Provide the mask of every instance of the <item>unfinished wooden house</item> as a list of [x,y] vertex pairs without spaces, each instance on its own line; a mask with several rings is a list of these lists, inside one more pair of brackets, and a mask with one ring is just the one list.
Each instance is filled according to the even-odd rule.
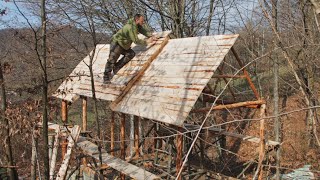
[[[162,32],[157,35],[161,37],[153,47],[133,46],[136,56],[113,77],[111,84],[103,84],[103,72],[109,53],[109,44],[99,44],[88,56],[84,58],[65,81],[61,85],[54,95],[62,100],[62,120],[67,123],[67,107],[79,98],[83,100],[81,131],[87,132],[87,98],[94,98],[111,102],[109,107],[113,112],[110,118],[110,151],[101,148],[101,156],[98,147],[90,138],[83,137],[75,138],[69,138],[69,144],[64,159],[69,158],[72,147],[70,141],[78,145],[85,155],[83,169],[97,174],[91,167],[86,167],[91,156],[99,165],[119,171],[122,178],[145,179],[197,179],[203,174],[208,176],[209,168],[204,168],[204,164],[216,155],[208,152],[210,148],[220,141],[219,137],[231,137],[253,143],[260,144],[258,172],[260,173],[261,165],[264,156],[265,146],[279,146],[278,142],[264,140],[263,116],[265,107],[265,102],[259,95],[247,71],[246,66],[233,47],[238,37],[238,34],[195,37],[176,39],[170,39],[169,32]],[[219,113],[212,116],[216,111],[237,109],[238,108],[253,108],[261,110],[260,129],[260,138],[243,134],[235,133],[233,129],[228,130],[223,128],[228,124],[227,119],[223,122],[215,122],[211,118],[217,118]],[[134,139],[135,157],[128,158],[126,148],[129,141],[125,139],[125,115],[120,116],[120,127],[115,127],[115,118],[114,113],[134,116]],[[145,127],[144,138],[139,135],[138,123],[151,122],[156,124],[150,127]],[[151,150],[145,150],[142,155],[141,146],[145,143],[145,139],[154,142]],[[245,94],[240,93],[232,86],[241,81],[247,90]],[[115,149],[115,131],[119,128],[120,135],[120,149]],[[51,175],[64,179],[65,174],[52,172]],[[49,125],[58,132],[62,130],[56,125]],[[75,137],[79,136],[79,130],[74,130]],[[89,65],[92,64],[92,73],[90,76]],[[237,117],[235,121],[240,121],[245,117]],[[121,152],[118,156],[114,155],[117,150]],[[147,154],[152,160],[146,158]],[[219,147],[223,149],[221,142]]]

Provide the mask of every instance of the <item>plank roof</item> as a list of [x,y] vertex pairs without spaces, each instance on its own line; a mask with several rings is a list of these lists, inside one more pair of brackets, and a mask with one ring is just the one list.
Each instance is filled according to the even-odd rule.
[[[95,53],[93,57],[93,76],[95,85],[96,95],[97,99],[112,101],[121,93],[121,91],[125,86],[135,75],[140,69],[146,60],[158,49],[163,41],[170,33],[170,31],[165,31],[163,32],[157,32],[153,34],[155,34],[160,37],[160,38],[155,45],[149,48],[133,44],[132,49],[135,51],[136,55],[131,61],[122,68],[112,80],[112,84],[103,84],[103,74],[106,62],[109,56],[110,44],[98,44],[96,47]],[[81,95],[89,97],[92,97],[91,84],[91,80],[88,65],[90,61],[90,56],[88,55],[80,62],[72,72],[58,88],[53,95],[55,97],[71,102],[75,101]],[[144,38],[143,35],[139,35],[140,38]],[[94,54],[91,51],[90,54]],[[119,59],[122,57],[120,55]]]
[[[183,126],[183,123],[203,90],[226,55],[234,44],[239,35],[223,35],[194,37],[169,40],[160,53],[152,62],[148,68],[119,102],[112,109],[119,112],[130,114],[171,124],[178,126]],[[97,98],[110,101],[114,101],[121,93],[128,83],[139,71],[148,59],[158,51],[169,32],[162,32],[162,37],[157,44],[149,48],[138,46],[133,47],[137,55],[117,73],[113,78],[111,84],[103,84],[103,75],[104,67],[109,55],[109,45],[98,45],[94,58],[93,71],[94,69],[94,80]],[[82,74],[81,78],[77,77],[71,81],[64,82],[58,89],[67,87],[72,90],[67,92],[64,96],[55,96],[66,100],[73,101],[75,97],[81,95],[91,97],[91,84],[88,67],[85,67],[85,62],[88,62],[89,55],[75,69],[70,76],[76,74]]]
[[188,38],[176,39],[171,39],[161,52],[145,72],[139,81],[137,81],[129,91],[113,110],[124,113],[130,114],[179,126],[183,126],[183,123],[203,90],[226,55],[237,39],[238,35],[219,35],[215,36],[195,37]]

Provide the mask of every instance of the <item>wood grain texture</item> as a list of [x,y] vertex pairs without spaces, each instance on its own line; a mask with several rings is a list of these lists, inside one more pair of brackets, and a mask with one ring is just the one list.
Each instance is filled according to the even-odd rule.
[[[176,39],[171,39],[158,56],[153,60],[148,69],[144,72],[142,77],[131,86],[121,101],[114,103],[113,110],[125,113],[139,116],[178,126],[182,126],[189,113],[206,85],[209,81],[216,70],[237,39],[238,35],[219,35],[217,36],[211,36]],[[136,66],[139,62],[134,62]],[[132,74],[130,71],[128,74]]]
[[[151,180],[160,179],[159,177],[139,167],[129,163],[125,161],[115,157],[109,154],[103,149],[102,150],[102,163],[105,164],[114,169],[125,174],[125,175],[129,176],[134,179],[141,180]],[[91,156],[97,160],[99,161],[99,157],[98,146],[92,142],[88,141],[83,137],[82,136],[79,140],[77,144],[84,153]]]

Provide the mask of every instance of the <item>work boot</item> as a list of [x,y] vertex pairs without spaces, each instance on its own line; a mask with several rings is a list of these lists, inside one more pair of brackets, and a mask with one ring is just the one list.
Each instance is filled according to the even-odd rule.
[[112,70],[114,67],[114,63],[112,63],[108,61],[106,64],[104,72],[103,81],[105,84],[111,83],[110,82],[113,76],[111,72],[112,72]]
[[104,73],[103,79],[103,83],[106,84],[112,83],[111,82],[111,80],[113,76],[111,72],[106,72],[108,73]]

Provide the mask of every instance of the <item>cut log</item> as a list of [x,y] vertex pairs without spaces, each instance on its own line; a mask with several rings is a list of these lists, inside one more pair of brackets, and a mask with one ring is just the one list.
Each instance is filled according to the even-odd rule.
[[72,149],[79,136],[81,128],[77,125],[76,125],[72,128],[71,133],[68,138],[68,143],[69,141],[67,148],[67,152],[65,156],[61,166],[58,173],[57,178],[57,180],[64,180],[66,176],[67,169],[69,164],[69,162],[71,155]]
[[56,128],[58,129],[55,129],[56,134],[54,138],[54,142],[53,147],[52,155],[50,163],[50,169],[49,173],[50,177],[50,180],[52,179],[53,180],[54,178],[54,172],[56,164],[57,155],[59,144],[59,140],[60,128]]

